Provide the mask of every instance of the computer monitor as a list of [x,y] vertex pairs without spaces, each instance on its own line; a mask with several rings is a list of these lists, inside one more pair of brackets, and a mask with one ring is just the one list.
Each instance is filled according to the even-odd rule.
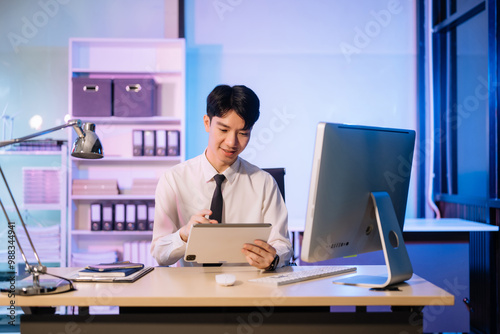
[[384,287],[410,279],[413,273],[402,235],[410,178],[415,139],[415,131],[409,130],[328,123],[319,123],[317,130],[308,202],[306,222],[302,244],[301,259],[307,262],[315,262],[380,250],[384,251],[384,256],[387,268],[387,276],[363,276],[356,274],[334,280],[338,283],[351,284],[373,287]]

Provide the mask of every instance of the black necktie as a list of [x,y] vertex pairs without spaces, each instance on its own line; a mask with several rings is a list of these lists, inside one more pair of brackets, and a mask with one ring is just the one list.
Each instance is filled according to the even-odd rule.
[[221,186],[225,178],[226,177],[222,174],[218,174],[214,176],[214,179],[216,183],[216,187],[213,196],[210,209],[212,212],[212,216],[211,214],[210,219],[212,219],[217,220],[218,224],[222,222],[222,212],[223,204],[222,191]]

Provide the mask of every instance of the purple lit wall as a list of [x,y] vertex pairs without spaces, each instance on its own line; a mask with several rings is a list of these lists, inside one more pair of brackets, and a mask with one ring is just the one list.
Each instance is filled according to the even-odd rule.
[[[187,157],[192,157],[201,153],[206,146],[206,137],[202,124],[202,116],[205,111],[205,97],[216,84],[244,84],[254,89],[261,99],[261,117],[254,128],[250,143],[242,157],[262,167],[286,167],[286,196],[290,220],[304,223],[316,126],[319,121],[354,123],[358,124],[416,129],[416,55],[415,4],[409,0],[378,0],[294,1],[284,0],[222,1],[201,1],[189,0],[186,5],[187,71],[187,111]],[[415,217],[414,178],[406,216]]]
[[[185,24],[187,48],[187,158],[195,156],[205,149],[206,139],[201,117],[205,111],[205,98],[214,86],[221,83],[249,85],[261,97],[262,115],[253,132],[251,141],[243,157],[262,167],[284,166],[287,170],[286,181],[287,202],[291,220],[304,221],[316,124],[321,121],[350,123],[416,129],[416,73],[415,8],[412,0],[187,0],[185,6]],[[0,0],[0,113],[6,108],[7,115],[15,116],[13,135],[20,136],[33,132],[25,121],[37,113],[44,118],[43,129],[61,124],[68,110],[68,38],[75,37],[134,38],[161,38],[165,36],[167,0],[85,0],[44,0],[14,1]],[[415,192],[412,184],[407,216],[415,217]],[[64,130],[52,136],[65,139]]]

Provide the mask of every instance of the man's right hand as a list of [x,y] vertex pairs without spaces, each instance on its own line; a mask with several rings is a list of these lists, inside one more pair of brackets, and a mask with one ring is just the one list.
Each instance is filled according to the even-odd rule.
[[212,213],[212,211],[208,209],[204,209],[197,213],[192,216],[191,217],[187,225],[183,226],[179,231],[181,239],[185,242],[187,242],[192,226],[196,224],[215,224],[219,223],[215,220],[207,219],[206,217],[210,216]]

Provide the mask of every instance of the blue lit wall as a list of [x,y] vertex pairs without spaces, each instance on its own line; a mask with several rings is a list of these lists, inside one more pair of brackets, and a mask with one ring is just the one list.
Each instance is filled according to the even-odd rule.
[[[14,117],[13,137],[18,137],[33,133],[28,124],[28,120],[35,115],[40,115],[45,119],[41,129],[52,127],[63,123],[64,117],[68,112],[68,50],[69,38],[75,37],[104,38],[162,38],[164,34],[164,20],[165,12],[163,0],[149,0],[140,2],[132,0],[26,0],[20,1],[0,0],[0,116],[5,109],[7,115]],[[67,138],[64,130],[51,134],[52,138]]]

